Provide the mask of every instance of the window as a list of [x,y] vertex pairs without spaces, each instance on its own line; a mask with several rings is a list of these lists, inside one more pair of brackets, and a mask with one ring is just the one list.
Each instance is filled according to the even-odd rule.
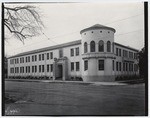
[[22,57],[22,63],[24,63],[24,57]]
[[103,52],[104,50],[104,43],[101,39],[99,42],[99,52]]
[[90,50],[91,52],[95,52],[95,42],[93,41],[91,41],[90,46]]
[[76,71],[79,71],[79,62],[76,62]]
[[112,60],[112,66],[114,72],[114,60]]
[[51,72],[53,72],[53,64],[50,64]]
[[121,49],[119,49],[119,56],[121,56]]
[[42,72],[44,72],[44,65],[42,65]]
[[30,66],[28,66],[28,73],[30,73]]
[[74,49],[71,49],[71,56],[74,56]]
[[41,61],[41,54],[39,54],[39,61]]
[[109,41],[107,41],[107,52],[111,52],[111,42]]
[[35,61],[37,61],[37,55],[35,55]]
[[20,73],[22,73],[22,67],[20,67]]
[[71,71],[74,71],[74,62],[71,62]]
[[20,58],[20,63],[22,63],[22,58]]
[[32,66],[32,72],[34,72],[34,66]]
[[125,63],[123,63],[123,71],[125,71]]
[[87,43],[86,41],[84,44],[84,53],[87,53],[88,52]]
[[63,50],[61,48],[59,51],[59,58],[62,58],[63,56]]
[[128,71],[128,63],[126,63],[126,71]]
[[47,60],[49,60],[49,53],[47,53]]
[[34,60],[34,56],[32,56],[32,63]]
[[118,48],[116,48],[116,56],[118,56]]
[[26,62],[28,62],[28,57],[26,57]]
[[26,65],[26,73],[28,73],[28,67]]
[[119,62],[119,71],[121,71],[121,62]]
[[39,65],[39,72],[41,72],[41,65]]
[[85,60],[84,63],[84,69],[85,71],[88,70],[88,60]]
[[50,52],[50,58],[53,59],[53,52]]
[[76,48],[76,56],[80,55],[79,54],[79,48],[80,47]]
[[24,67],[22,67],[22,71],[24,74]]
[[44,54],[42,54],[42,60],[44,60]]
[[35,66],[35,72],[37,72],[37,66]]
[[28,56],[28,62],[30,62],[30,56]]
[[49,72],[49,64],[47,64],[47,72]]
[[116,71],[118,71],[118,62],[116,62]]
[[99,65],[98,63],[99,67],[99,70],[104,70],[104,60],[99,60]]

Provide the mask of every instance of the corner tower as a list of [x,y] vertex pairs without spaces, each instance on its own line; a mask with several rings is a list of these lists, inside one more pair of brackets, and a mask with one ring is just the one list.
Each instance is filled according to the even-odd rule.
[[114,52],[114,37],[115,29],[110,27],[105,26],[98,24],[95,25],[90,27],[82,30],[80,32],[82,39],[81,43],[82,47],[82,77],[84,81],[112,81],[114,80],[114,76],[113,65],[115,57]]

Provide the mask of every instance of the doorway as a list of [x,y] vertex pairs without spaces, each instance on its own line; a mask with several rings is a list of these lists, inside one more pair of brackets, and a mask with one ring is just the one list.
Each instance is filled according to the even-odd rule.
[[59,80],[62,80],[63,76],[63,67],[61,63],[60,65],[58,65],[57,78],[55,79]]

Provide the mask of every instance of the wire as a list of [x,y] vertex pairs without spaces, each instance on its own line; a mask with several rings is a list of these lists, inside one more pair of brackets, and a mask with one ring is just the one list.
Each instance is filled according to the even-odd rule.
[[[116,37],[116,36],[120,36],[120,35],[126,35],[134,32],[143,31],[143,29],[134,30],[134,31],[126,32],[126,33],[121,33],[121,34],[114,35]],[[110,36],[104,36],[104,37],[100,37],[100,38],[106,38]],[[17,49],[22,49],[22,48],[16,48],[15,50],[17,50]],[[30,46],[30,45],[25,46],[23,48],[28,46]],[[41,42],[41,41],[40,41]],[[32,44],[31,45],[32,45]]]

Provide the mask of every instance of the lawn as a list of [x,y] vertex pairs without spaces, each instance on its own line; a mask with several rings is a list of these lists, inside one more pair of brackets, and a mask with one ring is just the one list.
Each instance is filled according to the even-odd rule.
[[60,82],[27,82],[9,81],[5,81],[5,95],[7,99],[6,98],[5,107],[5,114],[8,115],[145,115],[145,86],[144,84],[122,85],[102,85],[87,83],[76,83],[64,82],[66,83]]

